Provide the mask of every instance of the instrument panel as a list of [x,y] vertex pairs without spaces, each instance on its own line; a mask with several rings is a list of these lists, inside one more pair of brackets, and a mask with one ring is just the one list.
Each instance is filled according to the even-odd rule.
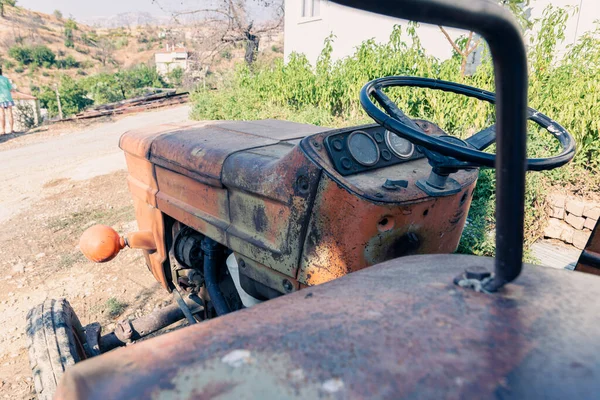
[[344,176],[389,166],[417,159],[424,158],[423,154],[419,152],[415,145],[406,139],[402,138],[380,126],[359,128],[328,136],[325,140],[325,146],[337,172]]

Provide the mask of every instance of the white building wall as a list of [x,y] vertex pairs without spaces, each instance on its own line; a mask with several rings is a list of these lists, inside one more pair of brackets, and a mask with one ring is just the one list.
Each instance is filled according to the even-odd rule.
[[[302,8],[304,3],[311,0],[285,0],[285,27],[284,50],[286,60],[292,52],[304,53],[311,63],[315,63],[323,47],[324,40],[331,32],[336,36],[333,46],[333,58],[338,59],[353,54],[356,47],[366,40],[371,38],[380,43],[387,42],[394,25],[399,24],[406,28],[407,21],[374,14],[342,6],[327,0],[313,0],[320,1],[319,10],[319,15],[314,17],[302,17]],[[594,20],[600,18],[600,0],[532,0],[532,18],[540,17],[546,5],[551,4],[562,7],[582,4],[577,37],[584,32],[592,29]],[[418,30],[419,36],[424,47],[429,54],[442,59],[450,58],[452,51],[451,47],[437,26],[422,24]],[[566,34],[567,39],[561,49],[574,41],[577,16],[570,18]],[[454,39],[465,32],[455,29],[447,29]]]

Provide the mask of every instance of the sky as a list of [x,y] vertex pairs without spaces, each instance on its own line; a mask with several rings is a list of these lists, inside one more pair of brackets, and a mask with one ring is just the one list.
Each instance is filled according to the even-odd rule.
[[[71,16],[78,20],[83,20],[93,17],[105,17],[130,12],[147,12],[155,16],[170,16],[173,11],[181,11],[195,9],[203,9],[220,0],[102,0],[98,1],[86,0],[17,0],[18,5],[25,8],[50,14],[55,10],[60,10],[65,17]],[[249,0],[250,8],[250,12],[255,14],[260,19],[265,13],[264,9],[259,8],[253,3],[260,3],[255,0]]]
[[[19,6],[50,14],[55,10],[60,10],[66,17],[71,15],[77,19],[83,19],[98,16],[110,16],[126,12],[139,11],[148,12],[154,15],[160,15],[164,14],[159,7],[150,0],[103,0],[99,1],[79,0],[16,0]],[[166,0],[169,3],[177,3],[181,1]]]

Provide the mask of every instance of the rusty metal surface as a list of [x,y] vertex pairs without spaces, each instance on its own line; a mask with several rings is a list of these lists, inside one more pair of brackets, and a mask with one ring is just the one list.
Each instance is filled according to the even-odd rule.
[[299,147],[283,142],[277,145],[233,154],[226,162],[223,171],[223,182],[228,188],[231,224],[227,231],[227,247],[257,262],[289,276],[295,278],[297,271],[303,243],[321,173],[320,168],[309,160]]
[[[477,174],[476,170],[452,174],[463,189],[456,195],[433,200],[414,185],[417,179],[426,179],[431,169],[426,160],[417,160],[349,177],[342,177],[336,173],[322,145],[325,134],[322,127],[276,121],[238,122],[193,124],[180,129],[163,128],[146,132],[132,132],[123,136],[122,143],[128,163],[130,189],[136,198],[219,242],[253,263],[258,268],[269,268],[305,285],[319,284],[371,265],[403,255],[429,253],[450,253],[456,248],[464,224]],[[167,273],[159,272],[168,261],[157,255],[147,254],[153,273],[166,286]],[[382,186],[388,178],[406,180],[408,187],[397,191],[384,190]],[[156,234],[163,223],[157,221],[158,215],[139,214],[139,218],[152,218],[139,225],[150,226]],[[428,132],[439,133],[434,124],[428,124]],[[286,139],[314,134],[301,141]],[[360,228],[353,230],[347,227],[360,221]],[[271,287],[272,278],[260,282]],[[158,242],[165,243],[164,235]]]
[[119,146],[124,152],[143,158],[148,158],[150,154],[150,148],[153,141],[158,137],[169,132],[193,126],[201,126],[206,123],[202,123],[189,121],[188,122],[172,123],[167,123],[151,127],[146,127],[129,131],[123,134],[120,139]]
[[[190,327],[88,360],[68,370],[59,388],[58,399],[201,398],[329,398],[352,399],[377,398],[500,398],[595,399],[600,389],[600,326],[597,313],[600,296],[600,278],[576,272],[526,265],[520,278],[492,296],[453,286],[452,279],[470,266],[484,266],[493,271],[493,259],[458,255],[428,255],[402,258],[351,274],[327,284],[309,288],[217,319]],[[580,307],[592,298],[597,306]]]
[[[227,157],[239,151],[276,144],[281,140],[296,138],[301,138],[315,131],[315,126],[282,121],[271,121],[271,125],[267,125],[262,121],[250,121],[246,122],[221,122],[208,125],[165,134],[158,137],[152,142],[150,160],[154,163],[200,181],[217,187],[221,187],[221,172],[223,164]],[[255,129],[259,134],[252,133]]]
[[[304,245],[300,268],[297,278],[300,283],[310,285],[320,284],[372,265],[406,255],[450,253],[455,251],[462,233],[472,198],[475,182],[465,186],[459,193],[451,196],[426,199],[418,202],[406,203],[376,203],[368,202],[343,188],[326,175],[321,180]],[[424,161],[417,161],[409,164],[419,164]]]
[[[337,130],[314,135],[301,141],[301,146],[308,156],[323,168],[324,172],[336,182],[357,194],[369,200],[377,202],[416,202],[430,197],[416,186],[416,180],[428,178],[431,168],[426,159],[418,160],[394,165],[355,175],[343,176],[337,172],[328,155],[323,141],[327,135],[342,131]],[[478,176],[478,169],[462,170],[451,175],[463,188],[475,182]],[[388,191],[383,188],[386,179],[399,180],[408,180],[408,187],[402,190],[394,191]],[[434,124],[423,120],[416,120],[432,134],[437,134],[442,131]],[[374,125],[368,125],[364,127],[371,127]]]
[[594,228],[586,246],[581,255],[575,268],[576,271],[584,272],[596,275],[600,275],[600,220]]

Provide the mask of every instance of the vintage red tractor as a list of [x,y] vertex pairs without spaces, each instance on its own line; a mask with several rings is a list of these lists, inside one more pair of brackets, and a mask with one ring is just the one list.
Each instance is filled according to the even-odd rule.
[[[600,279],[594,275],[522,265],[525,171],[557,168],[571,160],[576,149],[572,136],[558,123],[527,106],[527,65],[519,28],[502,8],[490,1],[408,0],[339,0],[347,5],[392,16],[475,30],[487,40],[495,62],[497,94],[440,80],[409,77],[385,77],[365,84],[359,101],[375,124],[335,130],[276,120],[173,124],[124,133],[119,143],[126,157],[139,231],[120,236],[109,227],[95,225],[81,237],[81,249],[93,262],[111,261],[123,247],[142,249],[150,272],[175,299],[177,304],[136,320],[120,322],[115,331],[103,335],[96,323],[83,328],[66,300],[47,301],[29,313],[32,367],[39,397],[50,398],[66,369],[57,398],[148,398],[152,397],[243,398],[384,398],[595,397],[600,390],[600,325],[598,321]],[[383,89],[401,86],[438,89],[495,103],[498,123],[464,140],[449,136],[432,122],[410,119],[388,98]],[[463,230],[480,167],[497,168],[497,258],[453,255]],[[557,157],[526,160],[526,122],[528,118],[551,132],[564,148]],[[117,350],[186,317],[192,326]],[[496,142],[497,155],[482,151]]]

